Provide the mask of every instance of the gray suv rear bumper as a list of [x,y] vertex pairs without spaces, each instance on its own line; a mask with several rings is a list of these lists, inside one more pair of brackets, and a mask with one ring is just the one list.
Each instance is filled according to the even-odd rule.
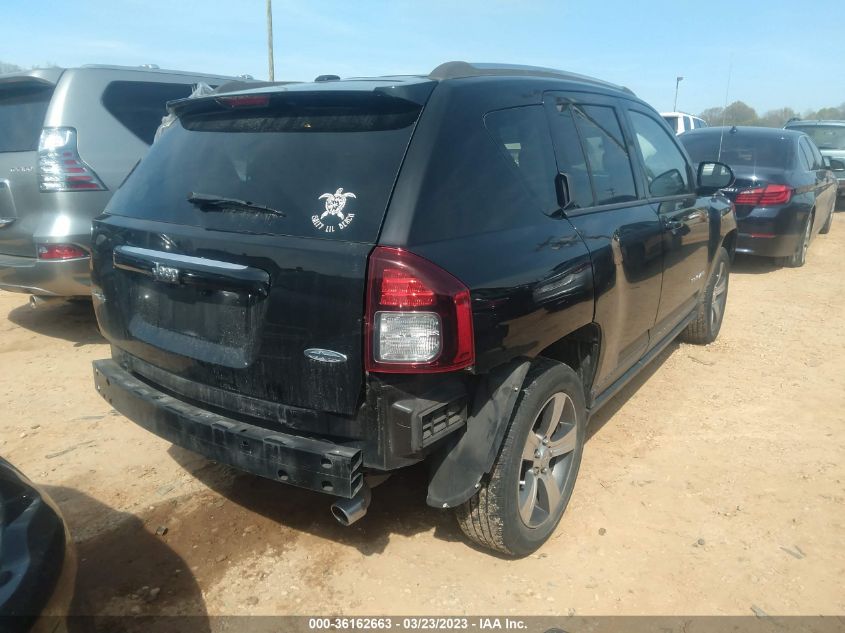
[[56,261],[39,260],[35,258],[6,255],[0,254],[0,289],[15,292],[47,296],[90,296],[90,258]]

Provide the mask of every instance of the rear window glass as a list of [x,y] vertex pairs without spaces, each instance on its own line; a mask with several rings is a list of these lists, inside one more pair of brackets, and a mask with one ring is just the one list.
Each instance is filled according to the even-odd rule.
[[491,112],[486,115],[485,124],[507,157],[515,172],[533,195],[544,212],[553,211],[557,206],[557,199],[554,188],[554,175],[556,171],[551,139],[544,113],[540,106],[521,107]]
[[0,88],[0,152],[10,152],[33,151],[37,149],[41,130],[46,113],[53,91],[53,87],[34,86],[30,85],[11,88]]
[[721,161],[733,167],[740,166],[786,169],[793,164],[794,148],[794,137],[787,137],[776,134],[745,134],[741,131],[734,133],[727,131],[723,133],[713,132],[703,134],[683,135],[678,137],[689,153],[694,163],[709,161]]
[[102,102],[107,111],[136,136],[147,144],[152,144],[156,130],[166,114],[166,103],[171,100],[181,99],[190,95],[192,91],[192,84],[123,81],[110,82],[103,93]]
[[597,205],[621,203],[638,199],[629,155],[621,127],[613,108],[605,106],[584,105],[575,108],[575,120],[584,144],[591,173]]
[[811,137],[819,149],[824,150],[845,150],[845,126],[812,126],[790,125],[788,129],[802,131]]
[[[307,96],[281,97],[269,108],[243,108],[192,115],[186,114],[161,136],[110,202],[109,213],[203,227],[211,230],[316,237],[363,242],[375,242],[406,149],[421,107],[406,101],[367,93],[367,98],[316,96],[321,102],[307,102]],[[206,206],[188,201],[190,194],[244,201],[271,208],[285,215],[246,209],[232,205]]]

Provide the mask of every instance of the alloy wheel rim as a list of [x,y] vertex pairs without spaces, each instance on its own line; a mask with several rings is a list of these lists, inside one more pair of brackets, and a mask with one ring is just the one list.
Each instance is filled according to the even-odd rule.
[[541,408],[532,425],[523,450],[517,494],[519,514],[524,524],[530,528],[540,527],[555,515],[571,476],[574,453],[577,443],[577,417],[574,403],[568,394],[559,392],[552,395]]
[[714,285],[713,294],[711,302],[711,329],[713,329],[719,324],[723,314],[726,301],[727,288],[728,284],[728,279],[726,266],[724,262],[720,262],[716,280]]
[[810,218],[807,223],[807,226],[804,234],[801,248],[800,261],[803,262],[806,260],[806,253],[807,255],[809,245],[811,228],[812,218]]

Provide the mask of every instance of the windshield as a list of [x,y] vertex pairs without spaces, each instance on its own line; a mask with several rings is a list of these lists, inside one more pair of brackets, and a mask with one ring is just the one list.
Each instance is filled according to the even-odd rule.
[[678,137],[695,163],[718,161],[725,163],[732,167],[744,166],[783,169],[788,169],[793,161],[794,139],[777,134],[761,134],[757,133],[747,134],[740,132],[726,132],[722,133],[716,132],[686,134]]
[[812,138],[820,150],[845,150],[845,125],[841,126],[822,126],[824,125],[810,126],[790,125],[789,129],[798,130],[804,132]]
[[0,88],[0,152],[10,152],[33,151],[37,149],[41,130],[48,106],[53,92],[53,88],[40,85],[33,86],[32,84]]
[[[374,243],[400,166],[422,106],[390,97],[369,95],[365,97],[321,97],[321,103],[296,103],[292,96],[268,108],[242,108],[185,115],[160,138],[111,201],[108,213],[202,227],[211,230],[292,235]],[[242,201],[279,211],[274,214],[240,204],[197,205],[188,201],[191,194]]]

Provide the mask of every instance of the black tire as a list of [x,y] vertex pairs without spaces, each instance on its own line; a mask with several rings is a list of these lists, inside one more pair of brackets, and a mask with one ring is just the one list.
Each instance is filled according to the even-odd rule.
[[[511,556],[524,556],[538,549],[553,533],[570,499],[580,465],[585,437],[586,413],[582,382],[569,366],[545,359],[538,359],[526,379],[498,456],[489,477],[482,481],[481,488],[470,500],[456,508],[456,517],[463,532],[475,543]],[[540,434],[549,427],[553,431],[543,439]],[[557,421],[554,420],[556,407],[560,407]],[[533,454],[529,460],[524,458],[527,453]],[[552,483],[557,487],[549,493]]]
[[831,228],[834,214],[836,206],[836,200],[835,198],[833,204],[831,207],[830,212],[827,219],[825,223],[820,230],[820,234],[828,234]]
[[680,336],[684,342],[706,345],[714,341],[717,337],[723,321],[727,300],[730,270],[730,258],[727,251],[724,247],[720,247],[717,252],[703,293],[696,317],[685,329]]
[[812,228],[814,217],[812,213],[808,218],[801,235],[796,246],[795,252],[791,255],[784,258],[783,262],[784,266],[794,268],[802,267],[806,262],[806,257],[809,246],[811,240]]

